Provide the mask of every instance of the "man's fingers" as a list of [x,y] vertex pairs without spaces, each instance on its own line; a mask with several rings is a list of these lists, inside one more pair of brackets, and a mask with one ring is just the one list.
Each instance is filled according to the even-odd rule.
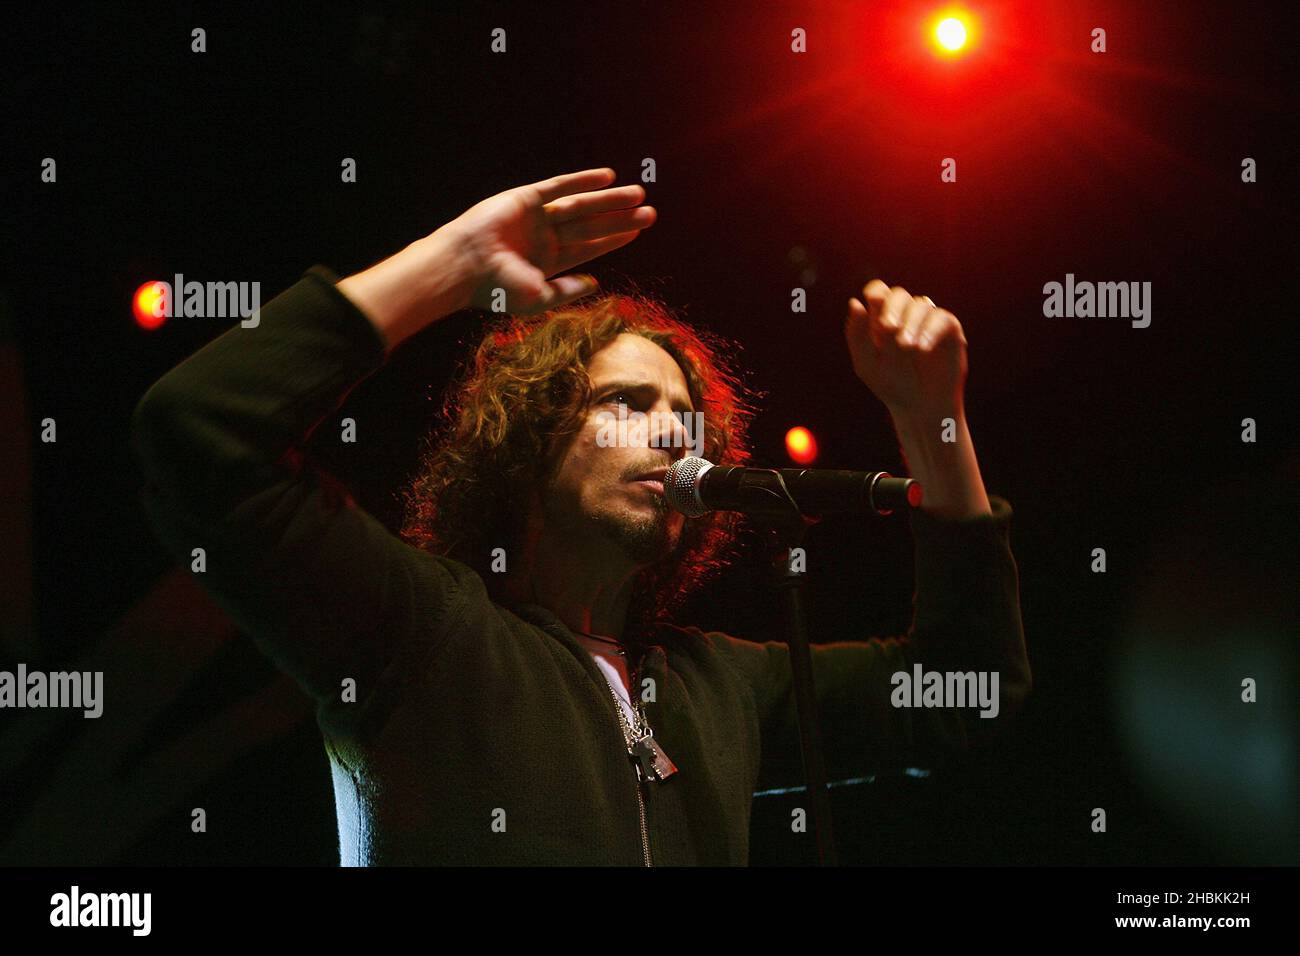
[[617,211],[587,216],[564,223],[556,228],[557,237],[561,245],[596,239],[601,239],[608,236],[647,228],[656,221],[657,213],[653,206],[640,206],[634,209],[621,209]]
[[921,297],[911,297],[903,308],[902,315],[902,326],[898,334],[899,344],[903,346],[911,346],[917,343],[921,326],[932,310],[930,304]]
[[906,290],[899,286],[895,286],[890,288],[881,312],[881,324],[888,334],[896,336],[903,328],[904,315],[908,306],[912,301],[912,297]]
[[570,303],[597,290],[599,286],[594,277],[587,275],[565,275],[543,284],[538,294],[526,298],[521,297],[517,304],[507,305],[512,313],[523,315],[535,315],[552,310]]
[[934,300],[926,295],[912,295],[902,286],[890,286],[875,278],[862,287],[862,298],[866,300],[866,307],[856,299],[849,299],[849,319],[865,316],[877,356],[884,354],[892,355],[899,349],[917,349],[928,351],[950,343],[966,346],[966,337],[956,315],[943,308],[937,307]]
[[934,349],[943,346],[965,347],[967,343],[960,322],[954,314],[948,310],[936,308],[926,320],[922,329],[920,344],[923,349]]
[[946,337],[950,335],[955,325],[955,316],[943,309],[933,308],[926,315],[917,332],[917,343],[922,350],[929,350]]
[[600,239],[568,244],[560,247],[551,276],[563,272],[631,242],[641,233],[638,229],[608,236]]
[[864,324],[869,320],[869,312],[858,298],[850,297],[846,319],[846,327],[849,332],[865,331]]
[[539,269],[519,257],[512,256],[500,265],[497,275],[497,279],[501,286],[507,290],[506,299],[506,308],[512,311],[530,304],[539,296],[543,294],[546,286],[546,278]]
[[563,196],[595,189],[608,185],[617,175],[612,168],[604,167],[557,176],[531,184],[539,192],[543,204],[551,202]]
[[614,211],[637,206],[646,200],[645,188],[638,184],[631,185],[569,195],[546,204],[545,209],[550,223],[557,225],[585,216]]
[[873,329],[868,310],[857,298],[850,298],[845,324],[845,333],[846,339],[851,348],[857,343],[861,343],[864,347],[855,351],[860,358],[874,365],[881,342],[877,332]]
[[595,292],[599,287],[597,280],[590,275],[565,275],[550,281],[541,301],[535,307],[536,311],[544,311],[562,306]]
[[918,347],[923,351],[929,350],[936,340],[943,334],[947,319],[947,314],[942,310],[930,307],[928,298],[926,298],[927,310],[916,329],[915,340]]
[[889,293],[889,286],[880,279],[874,279],[865,286],[862,291],[862,300],[866,305],[873,327],[879,324],[882,310]]

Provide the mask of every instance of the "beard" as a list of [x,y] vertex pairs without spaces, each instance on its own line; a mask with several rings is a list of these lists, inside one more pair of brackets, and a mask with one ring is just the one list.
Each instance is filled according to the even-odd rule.
[[652,509],[648,511],[601,510],[583,515],[574,522],[574,513],[554,496],[548,496],[544,509],[548,522],[554,527],[568,527],[575,537],[594,534],[604,541],[617,547],[632,563],[644,566],[653,564],[671,556],[680,540],[680,533],[674,534],[671,519],[673,510],[665,498],[657,496],[652,498]]
[[652,514],[638,513],[604,512],[594,516],[594,523],[598,531],[608,540],[620,547],[632,562],[641,565],[653,564],[671,555],[677,543],[669,520],[671,507],[663,497],[655,497]]

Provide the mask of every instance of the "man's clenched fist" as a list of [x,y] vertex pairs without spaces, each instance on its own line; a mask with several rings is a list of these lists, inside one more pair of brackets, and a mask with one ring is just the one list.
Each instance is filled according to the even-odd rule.
[[877,278],[863,287],[863,300],[851,297],[845,324],[845,333],[855,373],[886,406],[893,416],[940,416],[962,412],[962,392],[967,370],[965,333],[955,315],[936,306],[927,296],[913,296],[900,286],[890,287]]

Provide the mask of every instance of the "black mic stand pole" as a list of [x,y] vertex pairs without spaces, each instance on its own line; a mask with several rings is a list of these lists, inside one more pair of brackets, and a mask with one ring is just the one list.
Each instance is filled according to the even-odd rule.
[[[801,544],[808,527],[817,522],[802,513],[778,470],[749,468],[737,487],[740,507],[757,529],[766,532],[773,581],[781,595],[792,671],[792,682],[799,724],[802,759],[816,838],[820,866],[837,866],[828,791],[828,784],[817,711],[812,664],[805,619],[804,572],[791,568],[791,550]],[[909,479],[910,492],[906,501],[912,508],[920,504],[919,486]],[[889,514],[888,510],[877,508],[876,514]]]
[[837,866],[826,770],[819,725],[812,667],[805,617],[804,572],[791,567],[791,549],[799,546],[808,527],[815,522],[803,515],[787,489],[780,473],[772,469],[770,481],[748,483],[744,491],[754,505],[745,511],[757,528],[764,531],[769,553],[772,579],[781,596],[792,672],[792,681],[798,716],[802,758],[820,866]]

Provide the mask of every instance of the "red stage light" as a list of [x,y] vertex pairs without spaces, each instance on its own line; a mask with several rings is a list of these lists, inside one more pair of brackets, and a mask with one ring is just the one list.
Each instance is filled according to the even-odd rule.
[[976,29],[976,21],[967,11],[955,9],[947,9],[932,17],[929,22],[929,32],[936,50],[944,56],[956,56],[968,49],[975,39]]
[[936,29],[936,38],[939,44],[946,49],[953,51],[959,50],[966,43],[967,33],[965,27],[960,20],[953,18],[946,18],[939,23]]
[[786,450],[790,458],[797,464],[806,466],[815,461],[818,455],[818,449],[816,439],[806,427],[797,426],[788,430],[785,437]]
[[159,305],[164,294],[161,284],[151,280],[139,286],[133,297],[133,311],[137,325],[143,329],[150,330],[158,328],[165,322],[167,317],[160,313]]

